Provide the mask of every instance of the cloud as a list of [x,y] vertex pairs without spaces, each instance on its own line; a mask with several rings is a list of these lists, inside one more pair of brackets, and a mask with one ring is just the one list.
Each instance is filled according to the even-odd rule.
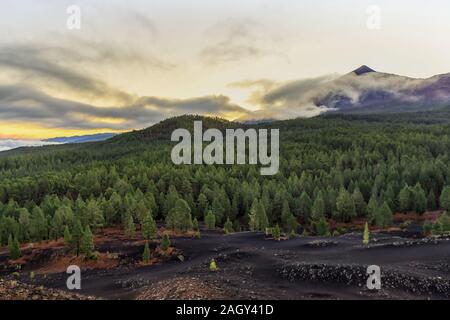
[[143,97],[137,100],[138,105],[154,106],[168,113],[176,112],[189,113],[195,113],[212,114],[216,115],[236,112],[239,113],[247,113],[247,111],[237,105],[231,103],[229,98],[220,94],[219,96],[210,96],[188,99],[169,99],[153,97]]
[[155,40],[158,36],[158,32],[157,28],[153,22],[150,18],[138,12],[132,11],[128,14],[129,17],[128,22],[134,23],[136,25],[136,29],[148,35],[149,36],[144,38],[147,40]]
[[[99,68],[99,64],[109,63],[115,66],[123,64],[127,66],[134,65],[148,69],[163,71],[174,69],[176,65],[161,58],[150,52],[149,43],[156,38],[157,31],[148,31],[143,28],[133,32],[133,37],[128,41],[139,41],[143,43],[140,46],[135,44],[127,44],[123,39],[119,44],[116,42],[111,42],[104,39],[98,40],[94,38],[90,39],[78,37],[74,34],[70,35],[62,35],[58,34],[54,35],[54,42],[46,48],[46,54],[51,56],[57,59],[62,56],[66,57],[66,61],[82,62]],[[74,47],[78,50],[69,49]],[[32,45],[34,48],[38,45]]]
[[317,115],[328,110],[326,106],[317,106],[314,101],[318,94],[322,92],[323,88],[331,83],[338,76],[334,75],[321,76],[323,77],[282,82],[278,82],[267,79],[253,80],[248,80],[232,83],[228,86],[251,89],[251,93],[248,99],[249,103],[259,107],[260,109],[248,115],[246,115],[240,120],[282,119],[300,117],[309,117]]
[[248,19],[228,19],[217,24],[209,28],[206,33],[206,37],[208,45],[204,47],[200,54],[200,58],[203,63],[209,65],[237,62],[252,58],[257,58],[269,55],[281,55],[273,50],[273,41],[267,35],[267,30],[263,25]]
[[268,106],[282,104],[294,104],[301,105],[305,102],[311,102],[311,98],[315,96],[317,92],[323,88],[329,81],[335,78],[332,76],[325,76],[321,77],[308,79],[297,80],[285,83],[274,88],[265,93],[262,97],[261,102],[263,105]]
[[[2,68],[3,78],[10,84],[14,82],[25,83],[38,87],[43,91],[59,96],[64,95],[81,97],[84,102],[101,101],[106,103],[130,103],[133,98],[130,94],[112,86],[108,83],[108,79],[117,79],[117,75],[127,71],[131,77],[137,73],[144,73],[153,76],[175,69],[176,65],[160,55],[156,54],[158,47],[154,42],[158,39],[158,32],[157,28],[151,19],[142,13],[122,8],[100,24],[94,18],[87,28],[92,32],[68,33],[55,32],[44,36],[35,35],[35,40],[22,42],[1,42],[0,47],[0,68]],[[116,27],[117,20],[110,19],[114,15],[128,27],[115,29],[115,37],[111,37],[109,27]]]
[[38,48],[27,44],[22,46],[4,46],[0,48],[0,65],[18,74],[21,79],[31,81],[36,80],[40,83],[61,85],[65,88],[86,95],[99,98],[112,98],[121,101],[128,101],[130,97],[127,93],[111,88],[104,82],[90,77],[85,73],[80,72],[60,62],[62,56],[66,57],[66,63],[68,57],[72,56],[73,60],[80,62],[84,60],[79,56],[73,57],[74,53],[70,53],[61,48]]
[[366,97],[368,103],[377,103],[377,96],[384,97],[390,101],[405,102],[413,102],[429,100],[433,98],[437,101],[448,100],[450,95],[446,92],[442,96],[439,91],[429,89],[439,78],[434,77],[424,80],[383,73],[373,73],[358,76],[352,72],[342,76],[335,74],[314,78],[289,81],[281,83],[265,79],[253,81],[246,80],[230,84],[230,86],[250,89],[251,91],[248,102],[261,108],[250,115],[245,115],[241,120],[274,119],[284,119],[298,117],[311,117],[327,111],[336,110],[336,102],[348,102],[348,107],[357,108],[365,105]]
[[191,113],[220,116],[225,117],[232,115],[238,117],[246,115],[248,111],[230,102],[229,98],[224,96],[209,96],[186,99],[173,99],[153,97],[138,97],[130,104],[106,107],[100,107],[79,102],[55,98],[47,94],[26,86],[13,85],[11,86],[0,86],[0,118],[17,121],[38,123],[46,127],[55,128],[86,129],[93,129],[100,128],[116,130],[134,129],[148,126],[167,117]]
[[25,140],[5,139],[0,139],[0,152],[26,146],[40,146],[52,144],[56,144],[54,143],[49,143],[41,141],[35,140]]
[[[9,46],[5,45],[0,48],[0,65],[11,74],[15,75],[16,82],[9,81],[0,86],[0,118],[11,121],[36,123],[49,128],[92,129],[100,129],[125,130],[145,127],[170,116],[192,113],[235,118],[248,114],[246,110],[230,102],[229,97],[212,95],[185,99],[174,99],[150,96],[138,96],[115,88],[87,73],[83,67],[106,61],[115,65],[128,61],[135,63],[140,60],[138,55],[135,60],[134,53],[121,50],[109,50],[107,46],[97,46],[85,40],[75,39],[75,43],[82,47],[74,51],[69,50],[64,43],[59,47],[54,46],[18,45]],[[147,20],[144,16],[139,16],[140,22],[153,32],[151,21]],[[91,100],[103,102],[101,107]],[[141,64],[147,64],[148,60],[142,59]],[[77,68],[72,64],[77,61]],[[60,93],[70,93],[61,96]],[[164,63],[154,62],[160,65]],[[167,65],[161,68],[171,67]]]

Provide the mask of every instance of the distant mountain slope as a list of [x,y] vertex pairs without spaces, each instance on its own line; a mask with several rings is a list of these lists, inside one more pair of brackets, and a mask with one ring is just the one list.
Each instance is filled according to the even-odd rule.
[[[216,128],[222,131],[228,128],[240,128],[244,129],[253,128],[272,128],[279,129],[281,134],[280,139],[297,139],[304,130],[314,130],[326,127],[340,125],[345,127],[352,123],[363,125],[370,123],[377,123],[413,125],[450,125],[450,106],[442,109],[417,112],[411,112],[367,114],[339,113],[328,113],[312,118],[301,118],[261,123],[241,123],[229,121],[219,118],[206,117],[195,115],[185,115],[166,119],[145,129],[119,134],[107,140],[84,143],[47,145],[39,147],[24,147],[0,152],[0,157],[33,154],[48,154],[54,152],[81,152],[85,158],[89,157],[94,158],[101,153],[100,159],[107,159],[118,158],[148,149],[153,150],[156,142],[158,146],[165,145],[170,146],[171,133],[177,128],[185,128],[192,131],[194,121],[199,120],[203,121],[203,129]],[[285,132],[296,132],[295,135],[285,136]]]
[[111,138],[117,135],[114,133],[102,133],[100,134],[86,135],[80,136],[60,137],[43,140],[44,142],[57,143],[63,144],[72,143],[83,143],[88,142],[103,141]]
[[361,66],[352,72],[359,76],[360,75],[373,72],[377,72],[376,71],[365,65]]
[[[35,153],[44,153],[56,151],[88,151],[94,153],[100,150],[106,154],[111,155],[116,155],[117,148],[122,148],[117,154],[121,155],[133,152],[137,149],[141,150],[148,143],[156,141],[170,142],[171,135],[174,130],[180,128],[185,128],[192,132],[194,121],[201,120],[203,124],[203,129],[216,128],[222,131],[228,128],[246,128],[248,125],[230,121],[216,117],[208,117],[196,115],[184,115],[166,119],[147,128],[115,135],[108,139],[93,141],[81,141],[87,143],[80,143],[78,139],[75,139],[70,142],[62,143],[52,139],[55,145],[46,145],[42,147],[37,147],[25,146],[10,150],[0,151],[0,156],[7,156],[28,154]],[[67,140],[58,140],[62,142]]]
[[333,111],[346,112],[368,113],[421,111],[441,108],[445,106],[450,106],[450,73],[435,76],[425,79],[418,79],[380,72],[376,71],[365,65],[345,75],[326,83],[320,88],[313,99],[313,103],[319,107],[325,107]]
[[221,131],[227,128],[245,127],[246,125],[216,117],[210,117],[195,115],[184,115],[175,117],[169,118],[142,130],[138,130],[118,135],[110,140],[109,141],[113,143],[125,141],[136,140],[146,141],[153,140],[169,140],[173,131],[179,128],[185,128],[192,132],[193,130],[193,125],[194,121],[202,121],[203,129],[214,128],[221,130]]

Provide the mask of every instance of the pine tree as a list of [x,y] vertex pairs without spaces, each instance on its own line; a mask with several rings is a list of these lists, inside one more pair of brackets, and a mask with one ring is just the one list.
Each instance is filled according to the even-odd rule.
[[173,185],[170,185],[168,191],[166,198],[165,196],[164,211],[164,216],[167,216],[172,209],[175,205],[178,199],[179,201],[180,197],[176,189]]
[[335,215],[340,221],[345,222],[349,222],[352,218],[356,216],[355,204],[352,198],[346,189],[342,188],[336,200],[336,207],[337,209]]
[[442,232],[442,228],[441,224],[438,220],[434,222],[432,226],[432,234],[435,235],[440,235]]
[[[266,212],[269,221],[275,220],[275,219],[273,215],[273,207],[269,192],[265,187],[261,197],[261,202]],[[282,206],[281,216],[281,220],[284,226],[285,220],[283,220],[283,217],[287,217],[286,215],[291,212],[287,200],[284,200]]]
[[317,234],[322,236],[327,234],[328,232],[328,224],[326,220],[325,213],[325,204],[322,198],[322,196],[320,192],[314,202],[312,210],[312,226],[315,231]]
[[256,231],[258,230],[256,213],[258,204],[258,200],[256,199],[255,199],[250,210],[249,217],[249,227],[250,231]]
[[430,190],[430,191],[427,198],[427,208],[430,210],[435,210],[437,209],[436,198],[435,194],[434,194],[433,190]]
[[206,213],[206,211],[209,205],[207,197],[202,193],[198,196],[198,202],[197,200],[198,205],[197,206],[196,217],[199,218],[203,217]]
[[391,183],[389,183],[386,190],[383,193],[383,202],[385,201],[389,207],[393,211],[398,211],[398,202],[396,199],[396,195],[394,191],[393,187]]
[[413,209],[414,200],[413,195],[409,186],[405,185],[405,186],[400,192],[398,198],[400,211],[405,212],[409,211],[409,210]]
[[310,218],[311,212],[312,203],[311,199],[307,193],[305,192],[303,192],[300,197],[299,202],[300,200],[299,207],[299,213],[301,217],[305,220],[307,220]]
[[423,225],[423,232],[425,236],[427,236],[432,233],[433,224],[430,222],[425,222]]
[[215,216],[211,210],[209,210],[206,215],[205,218],[205,224],[207,229],[210,230],[215,230],[216,220]]
[[376,211],[379,205],[378,203],[378,199],[376,195],[372,195],[367,206],[367,215],[369,223],[373,225],[375,222]]
[[281,235],[281,231],[279,225],[277,224],[273,229],[273,238],[276,240],[280,240]]
[[420,185],[421,184],[417,184],[414,188],[414,197],[415,211],[420,214],[424,213],[426,211],[427,205],[427,198],[425,192]]
[[[29,241],[30,239],[30,220],[31,216],[29,212],[26,208],[21,208],[19,211],[19,218],[18,223],[19,221],[19,226],[21,230],[20,235],[21,233],[21,239],[25,242]],[[2,238],[0,235],[0,243],[2,242],[1,239]],[[1,230],[1,226],[0,229],[0,234],[2,233]]]
[[434,222],[432,230],[433,234],[437,235],[441,234],[450,233],[450,214],[449,216],[448,212],[445,212]]
[[141,225],[141,227],[147,215],[149,215],[153,218],[151,211],[151,209],[148,209],[143,199],[139,201],[138,202],[136,208],[136,212],[138,220],[138,221]]
[[150,258],[150,251],[149,246],[147,241],[145,244],[143,255],[143,261],[146,265],[149,262]]
[[47,225],[47,221],[45,217],[44,213],[42,209],[36,206],[33,210],[32,212],[30,224],[31,234],[33,240],[36,241],[41,241],[47,238],[48,234]]
[[233,227],[232,223],[228,217],[227,220],[225,224],[224,225],[224,230],[226,234],[232,233],[233,231]]
[[231,219],[236,219],[236,218],[239,214],[240,209],[239,211],[240,198],[239,191],[236,191],[233,195],[231,204],[230,215],[233,218]]
[[210,271],[212,272],[216,272],[218,269],[217,264],[215,260],[216,259],[212,259],[210,263]]
[[358,187],[356,187],[352,195],[352,198],[354,202],[357,216],[364,216],[366,215],[367,205],[365,201],[363,196]]
[[69,226],[65,226],[64,233],[64,244],[67,248],[71,248],[73,244],[73,241],[72,236],[68,227]]
[[392,224],[393,216],[391,210],[385,201],[382,206],[377,209],[375,218],[375,222],[377,226],[381,228],[385,228],[391,225]]
[[369,229],[368,224],[366,221],[363,235],[363,241],[364,245],[368,245],[369,243]]
[[135,225],[133,218],[131,214],[128,214],[128,216],[126,219],[125,231],[125,235],[130,238],[133,238],[135,235],[135,230],[136,232]]
[[85,257],[85,259],[90,259],[92,256],[94,248],[94,241],[92,233],[89,226],[87,226],[86,229],[83,234],[81,244],[81,252]]
[[439,219],[442,227],[442,231],[445,233],[450,233],[450,216],[448,212],[444,212]]
[[166,233],[165,236],[164,234],[161,240],[161,247],[163,251],[167,251],[169,248],[171,244],[169,237]]
[[216,224],[221,225],[223,218],[225,214],[225,209],[222,204],[222,203],[217,196],[213,201],[212,204],[212,210],[216,218]]
[[145,199],[144,199],[146,206],[146,207],[150,212],[153,217],[157,217],[158,215],[158,207],[154,194],[158,193],[157,192],[157,190],[152,191],[150,187],[149,187],[147,192],[145,195]]
[[329,230],[329,226],[327,221],[325,217],[321,217],[318,221],[314,222],[313,224],[315,231],[318,236],[326,236],[330,234]]
[[325,203],[321,192],[319,192],[319,193],[315,200],[314,201],[312,209],[312,217],[311,215],[312,220],[316,221],[322,217],[326,216],[325,215]]
[[109,212],[105,212],[106,218],[106,220],[110,223],[119,223],[121,219],[121,213],[123,210],[123,205],[121,196],[116,192],[113,192],[109,199],[108,204],[110,204]]
[[[270,204],[273,216],[276,217],[283,216],[283,209],[285,201],[287,201],[288,206],[289,205],[287,197],[286,190],[282,189],[278,190],[276,190],[273,198],[272,202],[266,203],[262,205],[267,206]],[[264,194],[265,199],[262,199],[262,201],[268,201],[270,197],[268,194],[268,191],[265,191]],[[251,210],[251,209],[255,204],[255,196],[252,196],[253,201],[249,209]],[[295,205],[297,210],[299,206],[298,207],[299,198],[296,204]]]
[[21,252],[19,244],[17,239],[15,237],[14,240],[11,234],[10,234],[8,238],[8,242],[9,256],[11,260],[16,260],[20,258],[21,256]]
[[448,210],[450,210],[450,188],[449,186],[445,186],[442,191],[441,193],[440,200],[440,205],[443,209]]
[[336,207],[337,191],[333,188],[330,186],[328,186],[326,192],[325,194],[324,192],[325,211],[325,213],[334,214],[335,210],[336,212]]
[[257,200],[255,200],[252,206],[252,208],[250,213],[250,217],[249,226],[251,231],[265,231],[266,229],[269,225],[267,216],[265,212],[264,206]]
[[283,203],[282,207],[282,211],[281,216],[282,226],[287,229],[288,227],[288,220],[292,214],[290,209],[289,204],[287,200],[284,200]]
[[155,239],[157,235],[157,228],[156,223],[153,217],[150,213],[151,212],[147,212],[144,217],[142,223],[141,229],[143,238],[147,240]]
[[298,224],[297,220],[294,215],[291,214],[289,218],[288,219],[287,223],[287,227],[286,229],[289,235],[293,235],[297,234]]
[[269,225],[268,218],[264,207],[261,202],[259,204],[257,211],[256,215],[257,213],[258,228],[260,231],[264,231]]
[[76,219],[72,232],[73,247],[75,250],[77,257],[80,253],[81,243],[83,235],[83,230],[80,219]]
[[169,212],[166,218],[166,223],[167,227],[174,230],[187,231],[192,229],[192,220],[191,211],[186,201],[182,199],[178,199],[175,205]]
[[87,203],[85,210],[85,214],[87,218],[87,223],[92,227],[94,231],[98,228],[100,228],[104,226],[105,220],[103,214],[96,200],[89,200]]
[[59,237],[63,235],[64,228],[63,221],[62,217],[59,211],[56,211],[53,217],[50,222],[51,235],[53,239],[57,240]]
[[89,223],[89,219],[88,217],[86,208],[86,204],[83,200],[81,195],[80,194],[75,202],[75,206],[74,211],[75,209],[75,214],[81,222],[83,228],[87,226]]
[[198,221],[196,217],[195,216],[192,222],[192,228],[193,230],[198,232],[199,230],[199,226]]

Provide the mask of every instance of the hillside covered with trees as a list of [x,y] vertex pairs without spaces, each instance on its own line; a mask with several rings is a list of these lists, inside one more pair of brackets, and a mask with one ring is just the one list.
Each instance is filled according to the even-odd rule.
[[[259,167],[250,165],[218,166],[197,165],[175,166],[170,159],[171,144],[170,135],[175,128],[192,128],[192,123],[201,117],[186,116],[169,119],[145,130],[127,133],[102,142],[21,149],[0,153],[0,243],[17,252],[18,243],[64,237],[76,251],[89,250],[89,238],[98,228],[121,224],[127,233],[132,234],[139,228],[147,240],[155,236],[155,223],[162,222],[169,228],[181,230],[196,229],[201,222],[208,228],[223,228],[228,232],[244,230],[264,231],[269,227],[278,227],[287,234],[294,234],[304,230],[312,235],[325,235],[335,231],[330,229],[329,220],[345,222],[361,219],[382,228],[390,226],[395,212],[416,212],[421,214],[429,210],[450,209],[450,117],[447,110],[424,114],[416,113],[400,115],[330,115],[308,119],[298,119],[244,127],[280,128],[280,172],[273,176],[260,176]],[[236,128],[244,125],[213,118],[202,118],[204,128]],[[446,213],[431,227],[435,233],[450,231],[450,217]]]

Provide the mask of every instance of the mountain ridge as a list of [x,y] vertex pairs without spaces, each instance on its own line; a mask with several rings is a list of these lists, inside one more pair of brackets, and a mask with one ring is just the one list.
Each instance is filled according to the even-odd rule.
[[324,84],[313,98],[313,102],[316,106],[328,109],[327,111],[338,112],[371,113],[378,112],[383,113],[417,111],[433,110],[450,105],[450,73],[441,74],[422,79],[409,77],[377,71],[365,65],[364,65],[351,72],[336,79],[330,81]]
[[233,121],[229,121],[218,117],[212,117],[188,114],[168,118],[141,130],[136,130],[120,134],[106,140],[75,144],[59,144],[40,146],[25,146],[0,152],[0,156],[5,156],[27,154],[38,152],[67,151],[85,151],[103,149],[107,150],[120,145],[125,146],[128,151],[132,152],[139,148],[143,143],[164,142],[170,142],[171,133],[176,129],[183,128],[193,131],[193,122],[201,120],[203,123],[203,129],[216,128],[220,130],[241,128],[245,130],[249,128],[278,128],[281,130],[296,127],[304,127],[311,123],[319,123],[326,126],[327,121],[331,119],[339,119],[343,121],[364,121],[368,123],[374,122],[424,124],[425,125],[450,124],[450,107],[446,107],[435,110],[427,111],[401,112],[393,114],[379,113],[370,114],[364,113],[329,112],[310,118],[297,118],[259,123],[245,123]]
[[357,75],[360,75],[368,73],[376,72],[375,70],[371,68],[366,65],[362,65],[362,66],[352,71],[354,73]]
[[112,133],[99,133],[101,134],[80,135],[72,136],[58,137],[41,140],[44,142],[59,143],[65,144],[68,143],[83,143],[88,142],[101,141],[106,140],[113,137],[117,135],[118,134]]

